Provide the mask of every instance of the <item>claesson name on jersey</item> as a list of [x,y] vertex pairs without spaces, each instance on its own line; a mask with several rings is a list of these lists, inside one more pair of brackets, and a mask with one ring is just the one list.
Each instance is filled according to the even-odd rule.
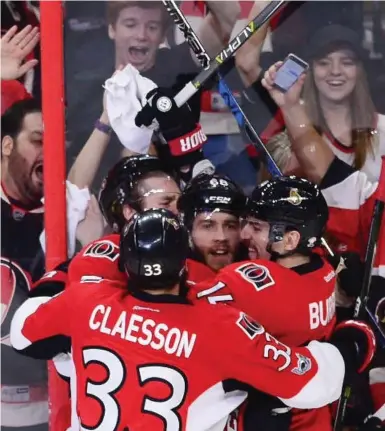
[[155,350],[163,350],[168,354],[172,354],[181,357],[189,358],[193,350],[197,335],[193,334],[175,327],[170,328],[164,323],[158,323],[151,319],[146,319],[142,316],[137,314],[129,314],[125,311],[121,312],[119,316],[116,320],[110,316],[112,310],[110,306],[98,305],[93,310],[90,317],[89,324],[90,329],[112,336],[116,336],[129,342],[138,343],[144,346],[148,346]]

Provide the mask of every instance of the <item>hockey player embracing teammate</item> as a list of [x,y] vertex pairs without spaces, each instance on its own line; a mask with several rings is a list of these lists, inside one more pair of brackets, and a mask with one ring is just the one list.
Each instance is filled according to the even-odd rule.
[[[313,341],[304,347],[290,347],[280,342],[266,331],[256,320],[232,307],[220,304],[213,306],[205,301],[192,302],[187,298],[184,283],[189,244],[188,233],[176,215],[166,209],[150,209],[133,216],[122,232],[120,246],[121,263],[128,277],[125,284],[109,280],[81,283],[53,297],[38,297],[19,309],[12,322],[11,343],[21,353],[33,356],[42,352],[39,345],[48,341],[52,345],[57,336],[71,337],[77,381],[77,409],[82,429],[126,431],[132,429],[186,431],[223,430],[229,413],[241,404],[247,396],[246,386],[278,398],[286,407],[308,409],[319,408],[339,398],[346,369],[362,369],[370,362],[374,348],[374,335],[367,325],[346,322],[334,331],[329,343]],[[229,380],[233,380],[231,393],[225,393]],[[46,354],[51,353],[47,344]]]

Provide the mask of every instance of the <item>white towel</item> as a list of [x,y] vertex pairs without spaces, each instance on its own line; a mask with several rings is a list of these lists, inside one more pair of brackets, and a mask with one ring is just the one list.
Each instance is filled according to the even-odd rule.
[[[76,229],[80,221],[81,221],[85,218],[87,206],[90,199],[90,194],[88,188],[80,189],[75,185],[66,180],[66,192],[67,214],[67,246],[68,258],[72,257],[75,253],[76,241]],[[40,243],[43,250],[45,253],[45,231],[44,229],[40,236]],[[44,197],[41,201],[44,202]]]
[[123,146],[136,153],[147,154],[149,149],[153,131],[157,126],[156,121],[148,128],[144,126],[140,128],[135,125],[135,118],[137,114],[147,102],[146,95],[157,86],[154,82],[141,76],[137,69],[129,64],[122,70],[117,72],[110,78],[105,83],[104,87],[106,91],[106,106],[109,119],[112,128],[115,132]]

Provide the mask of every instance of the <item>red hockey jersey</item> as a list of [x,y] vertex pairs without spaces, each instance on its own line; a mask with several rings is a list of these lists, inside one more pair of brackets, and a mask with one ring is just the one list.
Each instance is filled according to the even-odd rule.
[[[261,260],[240,262],[231,265],[220,271],[214,281],[202,283],[192,288],[189,294],[192,299],[206,299],[209,303],[226,302],[242,310],[262,324],[266,330],[285,343],[298,346],[313,340],[323,340],[328,338],[332,331],[335,324],[335,299],[334,294],[336,275],[332,266],[318,255],[313,255],[310,263],[299,266],[294,270],[286,268],[274,262]],[[294,411],[291,430],[301,430],[324,431],[331,430],[331,415],[328,407],[310,411]]]
[[228,416],[246,397],[245,393],[237,391],[225,394],[224,381],[232,379],[249,384],[262,391],[280,398],[288,406],[302,408],[315,408],[334,401],[340,395],[344,374],[343,358],[335,347],[327,343],[311,342],[308,347],[291,348],[279,342],[247,315],[231,307],[220,305],[213,307],[203,301],[193,304],[183,297],[168,295],[128,294],[121,284],[102,281],[96,284],[84,284],[73,289],[68,289],[53,298],[35,297],[20,308],[12,322],[11,341],[14,348],[27,354],[37,341],[61,334],[71,337],[76,370],[78,399],[77,408],[83,428],[97,430],[154,430],[178,430],[196,431],[223,428]]
[[[364,259],[373,212],[374,204],[379,193],[378,189],[378,183],[371,183],[365,173],[355,171],[342,181],[327,188],[322,190],[324,196],[329,206],[329,213],[328,230],[341,241],[348,243],[358,239],[359,249],[360,254]],[[373,275],[378,275],[385,278],[385,215],[383,216],[377,247],[376,256],[373,269]]]
[[[68,269],[68,278],[67,285],[78,282],[85,276],[89,276],[91,281],[93,277],[99,277],[109,280],[120,281],[126,283],[127,279],[125,272],[119,269],[119,246],[120,236],[117,234],[112,234],[95,241],[84,247],[72,260]],[[189,258],[186,263],[187,267],[187,284],[190,286],[203,281],[215,277],[215,272],[205,265]]]
[[[343,163],[337,159],[332,164],[324,180],[329,186],[322,191],[329,207],[329,213],[328,230],[339,239],[348,244],[356,240],[362,259],[364,259],[367,245],[374,206],[376,199],[385,200],[385,177],[381,181],[381,186],[377,183],[371,183],[365,173],[356,171],[346,175],[343,181],[335,183],[334,177],[338,179],[346,169]],[[380,314],[379,306],[385,294],[385,241],[385,213],[381,222],[372,274],[373,276],[368,306],[380,325],[384,326],[383,315]],[[385,417],[382,413],[385,409],[385,367],[378,366],[370,371],[369,378],[376,415],[384,422]]]

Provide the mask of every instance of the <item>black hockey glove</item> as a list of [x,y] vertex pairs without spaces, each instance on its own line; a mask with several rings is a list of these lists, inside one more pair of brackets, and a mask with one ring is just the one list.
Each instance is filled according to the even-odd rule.
[[138,127],[143,126],[149,126],[155,118],[159,124],[159,130],[162,135],[155,144],[159,157],[168,165],[178,169],[183,166],[193,166],[199,161],[203,159],[203,155],[202,148],[207,139],[199,124],[196,120],[196,116],[192,111],[187,103],[178,108],[173,98],[175,94],[175,90],[166,88],[156,88],[147,94],[148,104],[136,115],[135,122]]
[[358,429],[358,431],[383,431],[385,430],[385,426],[382,421],[379,418],[372,416],[368,418],[364,421],[364,422]]
[[350,252],[346,252],[338,255],[333,256],[328,256],[327,259],[336,271],[340,263],[342,257],[344,264],[343,268],[337,275],[338,279],[339,287],[345,292],[348,297],[356,298],[360,293],[362,286],[364,270],[364,264],[357,253]]
[[350,375],[363,372],[368,367],[372,360],[376,349],[376,343],[374,334],[369,325],[362,321],[348,320],[338,324],[330,338],[329,342],[338,348],[345,362],[346,375]]

